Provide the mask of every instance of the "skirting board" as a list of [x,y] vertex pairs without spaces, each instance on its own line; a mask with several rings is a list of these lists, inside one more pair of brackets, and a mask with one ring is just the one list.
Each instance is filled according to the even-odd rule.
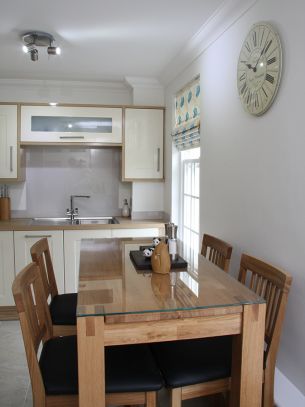
[[3,320],[3,321],[12,320],[17,320],[18,318],[18,314],[16,310],[15,306],[0,306],[0,321]]
[[277,407],[305,407],[305,396],[288,380],[286,376],[284,376],[280,370],[276,368],[275,373],[275,387],[274,391],[275,405]]

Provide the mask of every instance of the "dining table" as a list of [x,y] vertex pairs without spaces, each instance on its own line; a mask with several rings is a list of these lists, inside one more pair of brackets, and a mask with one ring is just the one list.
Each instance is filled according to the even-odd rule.
[[183,255],[188,252],[181,242],[177,249],[187,262],[181,269],[176,267],[173,261],[170,273],[162,274],[152,272],[149,258],[144,258],[144,270],[130,258],[132,253],[140,254],[144,247],[151,246],[152,238],[109,238],[107,239],[82,239],[80,247],[80,253],[77,316],[78,365],[79,387],[79,407],[105,407],[105,360],[104,355],[105,347],[128,344],[150,343],[232,335],[232,362],[230,388],[230,407],[261,407],[263,367],[264,335],[266,305],[264,300],[200,254],[187,258]]

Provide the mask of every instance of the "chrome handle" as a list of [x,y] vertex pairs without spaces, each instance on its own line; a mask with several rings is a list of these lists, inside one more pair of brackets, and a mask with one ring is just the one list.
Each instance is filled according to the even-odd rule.
[[23,237],[28,238],[50,238],[53,236],[51,235],[26,235]]
[[61,136],[58,138],[63,139],[84,139],[84,136]]
[[13,172],[13,146],[10,146],[10,172]]
[[157,148],[157,172],[160,172],[160,148]]

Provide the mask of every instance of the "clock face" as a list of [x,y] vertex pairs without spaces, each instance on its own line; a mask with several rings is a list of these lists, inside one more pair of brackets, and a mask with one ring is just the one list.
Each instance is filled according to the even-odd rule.
[[253,25],[242,46],[238,62],[237,73],[237,83],[240,99],[246,111],[254,115],[261,115],[271,106],[278,89],[281,75],[282,59],[281,43],[278,35],[270,24],[261,22]]

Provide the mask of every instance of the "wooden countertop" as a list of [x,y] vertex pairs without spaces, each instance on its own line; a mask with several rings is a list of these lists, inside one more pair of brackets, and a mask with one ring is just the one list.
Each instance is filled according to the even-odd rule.
[[119,229],[134,229],[153,228],[155,227],[160,228],[164,227],[165,220],[133,220],[129,218],[117,217],[119,224],[98,224],[62,225],[55,225],[51,223],[48,223],[36,225],[32,224],[32,218],[14,218],[9,221],[0,221],[0,231],[5,231],[40,230],[86,230]]

